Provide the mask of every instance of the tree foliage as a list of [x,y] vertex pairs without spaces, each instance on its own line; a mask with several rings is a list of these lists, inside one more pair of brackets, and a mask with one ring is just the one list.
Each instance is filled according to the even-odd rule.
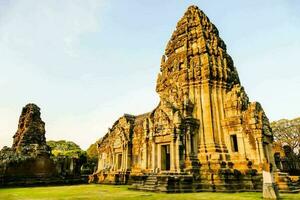
[[65,156],[75,158],[82,158],[84,155],[86,158],[86,152],[81,149],[77,144],[71,141],[60,140],[58,141],[49,141],[48,140],[47,145],[51,147],[52,156],[53,155],[57,157],[58,156]]
[[87,162],[85,167],[89,169],[90,171],[88,172],[93,173],[95,171],[96,171],[98,160],[98,159],[97,142],[94,143],[89,146],[89,147],[86,152],[87,152]]
[[92,159],[98,159],[97,142],[95,143],[90,145],[86,152],[87,152],[87,156]]
[[298,154],[299,154],[300,144],[300,118],[295,118],[297,119],[289,120],[283,119],[281,120],[272,122],[271,125],[273,131],[275,142],[283,146],[287,145],[288,146],[292,149],[292,151]]

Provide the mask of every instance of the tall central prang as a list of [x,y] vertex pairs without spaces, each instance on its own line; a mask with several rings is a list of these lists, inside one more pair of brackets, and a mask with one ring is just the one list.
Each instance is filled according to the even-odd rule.
[[[259,164],[265,157],[262,145],[264,141],[270,144],[271,140],[271,133],[268,121],[261,107],[258,103],[250,103],[244,90],[240,83],[237,71],[230,56],[226,53],[226,45],[220,37],[217,28],[213,25],[205,14],[195,6],[191,6],[177,24],[176,30],[173,33],[162,58],[160,72],[157,82],[157,91],[160,95],[161,105],[168,105],[184,119],[193,119],[197,122],[198,126],[194,125],[194,131],[191,135],[192,141],[191,151],[197,154],[199,159],[203,162],[217,160],[234,160],[237,162],[255,161],[254,163]],[[169,113],[170,118],[173,113]]]

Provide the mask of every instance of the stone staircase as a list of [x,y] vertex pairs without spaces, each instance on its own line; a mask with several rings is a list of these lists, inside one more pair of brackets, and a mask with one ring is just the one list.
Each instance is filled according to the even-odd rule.
[[194,192],[196,191],[193,183],[193,176],[191,175],[167,174],[152,174],[150,175],[146,175],[144,176],[140,179],[133,182],[129,189],[156,192],[176,193],[183,192]]
[[288,175],[290,174],[286,173],[280,172],[276,174],[276,180],[279,191],[283,193],[299,193],[300,191],[300,177],[293,177]]
[[130,189],[146,191],[150,191],[154,192],[157,191],[158,181],[157,176],[155,175],[149,175],[143,183],[136,183],[132,184],[132,188],[131,186]]

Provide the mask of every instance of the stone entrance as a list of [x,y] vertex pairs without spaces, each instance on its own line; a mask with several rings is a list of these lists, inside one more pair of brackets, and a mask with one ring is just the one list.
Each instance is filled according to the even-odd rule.
[[170,169],[170,145],[168,144],[166,145],[161,145],[161,170],[164,171],[169,171]]
[[122,166],[122,154],[117,154],[117,160],[118,158],[117,163],[117,169],[120,170]]

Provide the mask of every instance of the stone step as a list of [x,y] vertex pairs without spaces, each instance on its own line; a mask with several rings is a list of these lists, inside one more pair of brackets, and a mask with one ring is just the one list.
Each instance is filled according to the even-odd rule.
[[157,191],[156,187],[152,187],[142,186],[137,188],[138,190],[149,191]]
[[158,191],[157,189],[158,183],[157,176],[155,176],[151,175],[147,177],[144,183],[139,184],[135,184],[131,189],[146,191],[150,191],[155,192],[153,191]]
[[147,180],[144,182],[149,183],[155,183],[159,181],[155,180]]
[[158,184],[156,183],[146,183],[143,185],[155,186]]
[[157,177],[148,177],[147,180],[157,180]]
[[158,180],[156,179],[146,179],[146,181],[152,182],[156,182]]

